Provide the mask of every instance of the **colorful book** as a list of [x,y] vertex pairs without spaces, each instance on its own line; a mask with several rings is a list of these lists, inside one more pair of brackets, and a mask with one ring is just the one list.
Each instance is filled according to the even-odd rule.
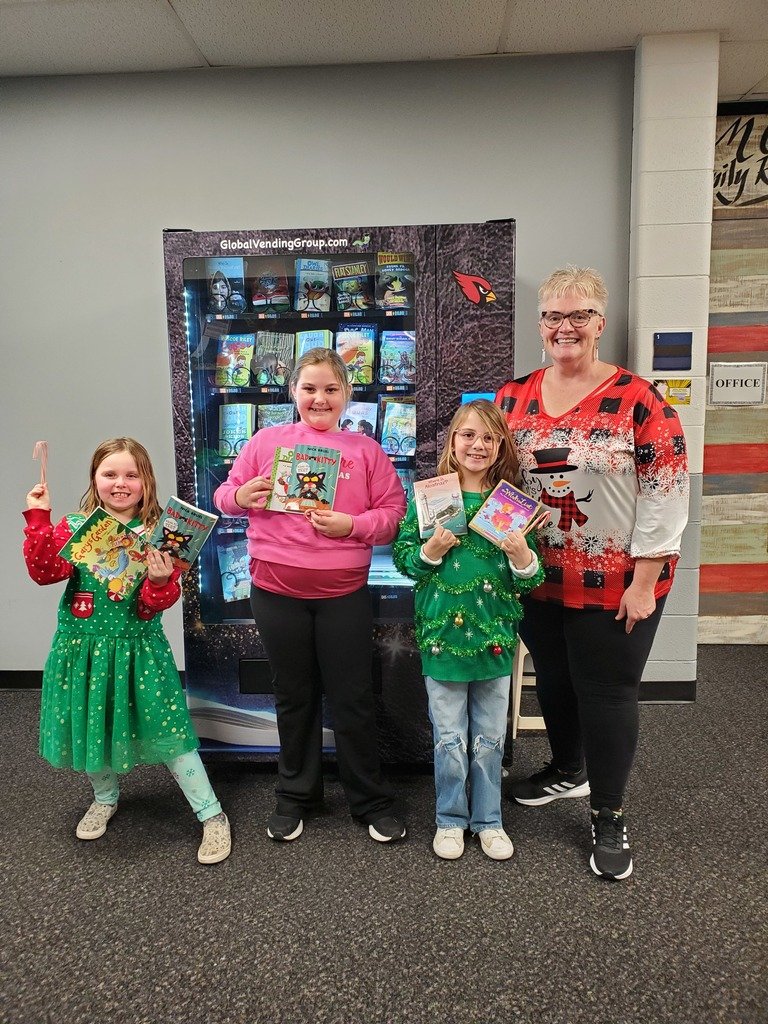
[[254,257],[246,260],[246,280],[253,313],[282,313],[290,310],[290,298],[287,263],[285,258],[280,256]]
[[460,480],[458,473],[450,473],[432,478],[415,481],[413,486],[415,506],[419,525],[419,534],[422,539],[427,539],[433,535],[437,526],[441,526],[457,536],[467,534],[467,521],[463,504]]
[[161,551],[168,552],[175,567],[183,572],[188,570],[196,559],[214,527],[219,517],[186,502],[173,495],[165,503],[161,516],[150,537],[148,543]]
[[341,312],[371,309],[375,307],[374,271],[371,257],[362,257],[358,260],[342,264],[332,265],[333,290],[336,309]]
[[254,352],[251,363],[251,372],[255,383],[261,386],[269,385],[286,386],[295,364],[295,334],[267,331],[256,332]]
[[223,600],[227,603],[243,600],[248,600],[250,593],[251,579],[249,567],[249,557],[246,539],[241,539],[218,547],[217,554],[220,573]]
[[376,431],[378,412],[378,406],[376,402],[349,402],[342,415],[340,425],[342,430],[362,433],[372,438],[376,436]]
[[223,335],[219,337],[214,376],[214,384],[220,386],[226,386],[247,387],[250,382],[250,366],[254,350],[255,340],[255,335],[251,334],[244,335]]
[[330,261],[321,259],[302,258],[295,260],[295,286],[294,309],[301,312],[308,311],[315,311],[326,312],[330,310],[331,300],[331,278]]
[[273,404],[258,405],[257,420],[258,428],[261,429],[265,427],[289,424],[294,423],[294,417],[295,407],[293,403],[277,403]]
[[388,455],[413,456],[416,449],[416,412],[414,396],[383,396],[379,398],[381,430],[381,446]]
[[412,253],[378,252],[376,258],[376,304],[379,309],[401,310],[414,308],[415,294],[414,257]]
[[121,523],[99,506],[72,535],[59,552],[60,557],[85,570],[107,589],[109,596],[114,600],[124,600],[130,596],[146,574],[145,543],[140,535]]
[[255,406],[250,403],[232,403],[219,406],[219,434],[218,453],[223,458],[235,457],[254,433],[255,413]]
[[405,493],[406,501],[409,501],[414,495],[415,473],[414,469],[408,468],[395,467],[396,473]]
[[498,545],[509,532],[518,529],[524,530],[529,523],[537,514],[541,508],[540,503],[507,481],[502,479],[494,488],[481,507],[468,524],[470,528]]
[[311,330],[297,332],[295,336],[296,340],[296,361],[308,351],[313,348],[331,348],[333,343],[333,332],[329,330]]
[[338,450],[319,446],[302,444],[292,448],[280,446],[276,449],[271,477],[272,493],[266,505],[266,510],[300,513],[318,509],[331,509],[333,505],[342,455]]
[[346,365],[350,383],[354,385],[371,384],[374,379],[374,367],[377,327],[372,323],[349,322],[340,324],[336,333],[336,350]]
[[381,331],[381,337],[378,379],[380,383],[389,384],[413,383],[415,379],[416,363],[416,340],[414,331]]
[[244,294],[244,260],[240,257],[221,257],[204,260],[207,283],[208,312],[222,316],[233,317],[245,311],[246,305]]

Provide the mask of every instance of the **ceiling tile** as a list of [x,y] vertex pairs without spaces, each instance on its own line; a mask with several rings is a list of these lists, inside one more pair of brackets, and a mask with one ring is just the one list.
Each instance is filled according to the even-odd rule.
[[765,80],[768,75],[768,39],[760,41],[750,42],[721,42],[720,51],[719,84],[718,93],[720,101],[735,101],[759,89],[760,83],[765,93]]

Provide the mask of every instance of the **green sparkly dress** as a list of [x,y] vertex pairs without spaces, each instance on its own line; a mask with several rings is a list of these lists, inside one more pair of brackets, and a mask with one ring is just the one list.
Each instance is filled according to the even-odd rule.
[[[43,674],[39,753],[55,767],[69,767],[79,771],[96,772],[108,767],[121,774],[138,764],[163,763],[199,746],[187,708],[173,656],[162,628],[160,611],[174,604],[180,594],[176,573],[164,587],[156,587],[146,579],[126,601],[111,601],[106,588],[92,576],[58,557],[58,552],[85,517],[70,514],[53,528],[49,512],[35,508],[26,512],[24,555],[31,578],[42,584],[69,580],[58,609],[58,625]],[[137,530],[142,524],[136,519],[127,525]]]
[[[511,674],[514,651],[518,642],[517,625],[522,616],[521,595],[540,585],[545,577],[540,564],[531,578],[518,578],[513,573],[506,554],[487,539],[471,530],[460,538],[460,545],[449,550],[438,567],[428,564],[420,556],[421,545],[415,503],[411,500],[393,547],[393,559],[398,571],[414,580],[415,632],[421,655],[423,673],[437,680],[467,683]],[[463,503],[468,522],[475,514],[488,494],[462,492]],[[533,538],[530,534],[526,539],[531,550],[538,553]]]

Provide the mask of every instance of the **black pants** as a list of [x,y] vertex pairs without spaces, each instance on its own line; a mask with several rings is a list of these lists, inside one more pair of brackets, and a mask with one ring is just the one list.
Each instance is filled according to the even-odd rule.
[[371,672],[373,641],[373,621],[368,587],[341,597],[308,600],[280,595],[252,586],[250,605],[270,662],[276,698],[277,722],[281,745],[278,764],[277,811],[282,814],[302,816],[323,800],[322,756],[322,692],[326,694],[332,714],[339,774],[353,816],[367,823],[392,812],[393,792],[381,773]]
[[520,635],[531,654],[535,669],[537,694],[545,723],[554,766],[564,771],[578,771],[585,762],[591,791],[591,804],[594,809],[621,807],[637,744],[639,719],[638,708],[639,685],[665,603],[663,596],[648,619],[637,622],[629,635],[625,631],[625,620],[615,621],[616,611],[571,609],[532,599],[526,600]]

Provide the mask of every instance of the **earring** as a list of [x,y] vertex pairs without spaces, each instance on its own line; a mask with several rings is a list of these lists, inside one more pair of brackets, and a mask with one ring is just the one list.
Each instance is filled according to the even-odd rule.
[[543,366],[544,365],[546,361],[546,350],[544,346],[542,346],[541,358],[541,362]]

